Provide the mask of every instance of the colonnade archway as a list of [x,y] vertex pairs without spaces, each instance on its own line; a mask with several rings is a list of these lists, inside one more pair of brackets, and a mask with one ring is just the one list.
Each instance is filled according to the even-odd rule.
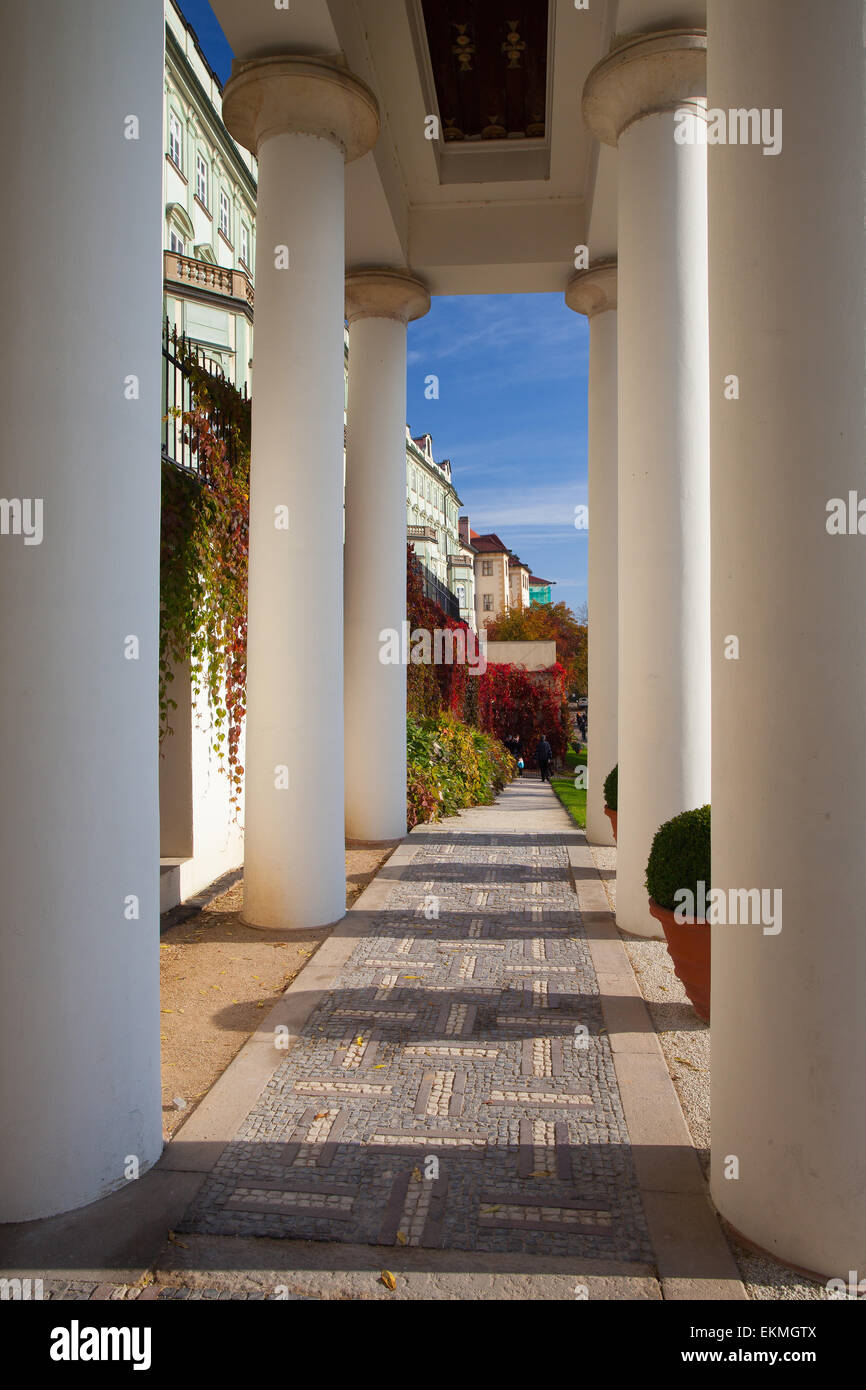
[[[857,1022],[866,974],[858,912],[864,893],[866,647],[856,618],[866,585],[862,538],[827,534],[826,502],[858,490],[863,468],[862,0],[711,0],[683,5],[674,29],[662,0],[627,0],[581,13],[564,0],[551,5],[545,118],[524,141],[428,140],[428,108],[441,97],[416,6],[318,1],[286,11],[213,0],[239,62],[223,97],[226,126],[259,160],[255,386],[253,414],[245,917],[290,932],[342,916],[344,808],[359,839],[401,834],[402,692],[365,650],[357,613],[344,625],[341,469],[344,314],[359,348],[350,361],[346,569],[374,576],[370,632],[399,625],[404,541],[405,324],[437,293],[559,291],[590,323],[590,838],[603,842],[599,779],[620,761],[619,920],[627,932],[654,934],[642,878],[652,832],[675,812],[712,800],[714,887],[782,891],[784,928],[771,936],[758,925],[713,929],[713,1192],[718,1209],[743,1233],[790,1263],[832,1274],[855,1267],[864,1247],[864,1048]],[[54,0],[4,13],[7,119],[30,133],[9,149],[10,206],[20,210],[3,274],[17,341],[2,383],[8,448],[3,494],[44,500],[45,536],[40,548],[5,534],[0,545],[3,638],[4,808],[3,1108],[16,1122],[0,1168],[3,1220],[24,1220],[85,1204],[120,1186],[130,1153],[145,1170],[159,1154],[156,720],[161,117],[162,7],[157,0],[87,0],[88,26]],[[783,112],[783,145],[706,143],[717,110]],[[379,702],[362,755],[344,760],[343,698]],[[90,217],[58,218],[58,190],[104,218],[97,256]],[[381,505],[365,512],[366,475],[380,455]],[[357,796],[372,766],[392,771],[373,796]],[[295,604],[315,560],[316,608]],[[273,526],[276,508],[289,507],[289,531]],[[128,114],[138,116],[138,139],[123,138]]]

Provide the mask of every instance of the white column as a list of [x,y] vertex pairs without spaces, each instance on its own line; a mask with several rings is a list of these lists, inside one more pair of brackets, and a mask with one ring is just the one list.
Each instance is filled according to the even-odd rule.
[[589,645],[588,650],[588,741],[586,833],[589,843],[608,846],[614,843],[610,822],[604,813],[604,780],[617,761],[618,584],[617,571],[618,538],[617,365],[617,261],[602,261],[575,276],[566,289],[566,301],[570,308],[589,317],[590,339],[588,418],[588,499],[589,503],[588,574]]
[[[786,0],[709,0],[709,107],[781,112],[782,152],[768,156],[757,146],[718,145],[709,148],[711,369],[713,477],[713,885],[724,890],[758,888],[781,892],[781,931],[766,933],[760,925],[714,926],[712,965],[713,1073],[712,1189],[716,1205],[735,1228],[785,1261],[830,1277],[866,1276],[866,1036],[864,1030],[866,859],[866,748],[865,535],[856,531],[856,500],[866,497],[863,355],[864,252],[862,212],[864,158],[862,0],[839,0],[830,7]],[[855,534],[827,534],[828,502],[855,495]],[[725,379],[738,377],[739,399],[725,399]],[[731,636],[739,640],[739,659],[724,656]],[[739,1161],[739,1176],[730,1179],[730,1155]]]
[[358,78],[326,59],[281,57],[236,64],[222,103],[227,128],[258,157],[255,351],[252,436],[245,816],[246,835],[244,920],[268,928],[302,929],[339,920],[345,909],[343,730],[343,584],[342,561],[344,346],[344,163],[370,149],[379,131],[375,98]]
[[8,334],[0,385],[3,444],[0,463],[0,709],[2,717],[0,1053],[0,1220],[20,1222],[79,1207],[114,1191],[155,1162],[162,1147],[159,1061],[157,699],[160,467],[159,463],[163,5],[129,0],[48,0],[42,5],[5,6],[0,85],[5,142],[3,298]]
[[658,925],[649,915],[644,873],[653,836],[664,820],[709,801],[710,790],[709,469],[706,170],[706,146],[699,142],[677,144],[674,109],[689,108],[694,136],[703,117],[706,37],[695,30],[636,36],[613,51],[591,73],[584,92],[584,115],[598,138],[618,144],[619,386],[619,756],[617,921],[622,928],[641,936],[660,936]]
[[369,270],[350,273],[346,282],[346,313],[350,332],[347,437],[345,573],[345,698],[346,835],[356,840],[375,841],[397,840],[406,834],[406,667],[380,659],[389,650],[379,635],[392,632],[400,643],[406,615],[406,323],[427,313],[431,299],[425,287],[406,273],[392,270]]

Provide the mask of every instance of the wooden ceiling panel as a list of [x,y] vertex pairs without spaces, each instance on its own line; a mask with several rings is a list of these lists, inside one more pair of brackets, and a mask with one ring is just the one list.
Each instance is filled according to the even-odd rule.
[[422,0],[422,8],[445,141],[539,138],[545,136],[548,26],[548,6],[541,0]]

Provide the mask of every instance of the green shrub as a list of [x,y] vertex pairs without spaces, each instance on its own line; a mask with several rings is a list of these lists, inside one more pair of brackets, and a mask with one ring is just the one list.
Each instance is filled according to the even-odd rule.
[[502,787],[515,776],[516,763],[502,744],[492,736],[463,723],[446,711],[424,719],[407,718],[407,820],[410,829],[420,822],[440,819],[472,805],[491,803]]
[[606,778],[604,784],[604,804],[610,809],[614,811],[618,811],[618,763],[611,771]]
[[709,804],[699,808],[682,813],[663,824],[656,833],[652,843],[646,871],[646,886],[650,895],[658,905],[672,911],[676,908],[675,896],[679,889],[690,889],[696,903],[699,898],[698,884],[703,883],[708,893],[711,882],[711,809]]

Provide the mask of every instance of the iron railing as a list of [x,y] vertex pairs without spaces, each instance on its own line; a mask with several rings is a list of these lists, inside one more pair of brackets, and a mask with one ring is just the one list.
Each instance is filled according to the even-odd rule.
[[[163,365],[162,396],[162,459],[187,473],[199,475],[200,467],[196,450],[181,416],[193,408],[190,362],[194,363],[216,379],[225,379],[224,369],[203,347],[182,334],[166,319],[163,325],[162,351]],[[211,405],[207,411],[215,435],[226,440],[230,460],[235,452],[235,436],[218,407]],[[242,395],[247,399],[246,384]]]
[[425,596],[438,604],[450,618],[460,621],[460,607],[458,598],[423,562],[415,557],[421,575]]

